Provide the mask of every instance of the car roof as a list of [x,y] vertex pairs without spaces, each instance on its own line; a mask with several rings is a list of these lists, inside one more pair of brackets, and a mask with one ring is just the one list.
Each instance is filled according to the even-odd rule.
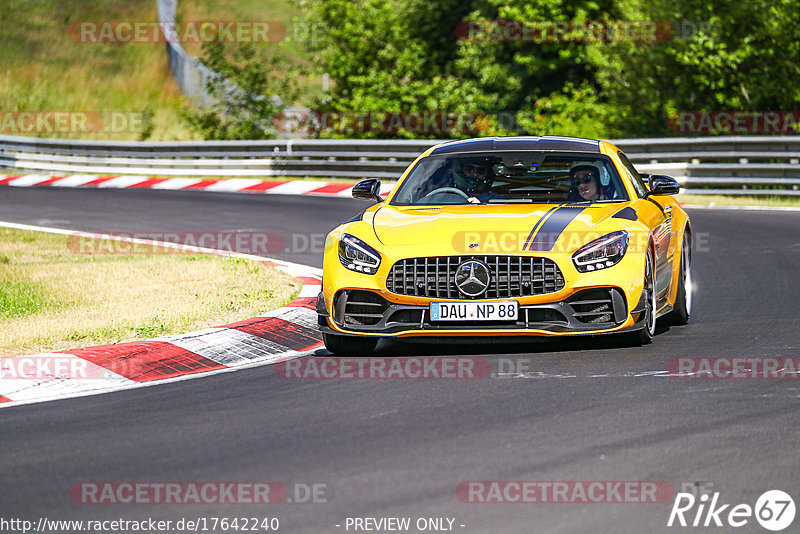
[[515,137],[487,137],[453,141],[441,144],[434,148],[429,155],[439,155],[446,154],[503,151],[534,150],[539,151],[557,151],[591,153],[600,154],[599,141],[579,138],[555,136],[517,136]]

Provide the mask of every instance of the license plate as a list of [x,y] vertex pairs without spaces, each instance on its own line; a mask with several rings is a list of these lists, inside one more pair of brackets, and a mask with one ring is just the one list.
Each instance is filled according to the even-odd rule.
[[432,321],[505,321],[516,320],[518,315],[518,301],[506,301],[466,302],[430,302],[430,316]]

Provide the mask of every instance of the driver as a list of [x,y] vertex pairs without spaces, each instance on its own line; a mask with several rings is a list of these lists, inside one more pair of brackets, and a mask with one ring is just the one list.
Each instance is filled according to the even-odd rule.
[[453,185],[469,195],[469,203],[479,203],[488,202],[491,195],[490,190],[491,186],[494,181],[494,177],[490,167],[485,161],[464,161],[455,163],[453,171]]

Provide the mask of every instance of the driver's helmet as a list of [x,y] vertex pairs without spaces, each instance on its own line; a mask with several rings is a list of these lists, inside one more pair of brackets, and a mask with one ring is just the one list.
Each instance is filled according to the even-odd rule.
[[492,170],[491,163],[488,158],[472,158],[458,160],[454,163],[453,172],[453,176],[456,187],[471,195],[476,195],[484,193],[488,191],[494,181],[494,175]]

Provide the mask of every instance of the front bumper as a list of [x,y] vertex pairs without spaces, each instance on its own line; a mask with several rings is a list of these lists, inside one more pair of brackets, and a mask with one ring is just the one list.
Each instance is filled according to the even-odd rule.
[[429,305],[413,305],[391,302],[382,297],[378,292],[359,289],[340,290],[334,296],[330,314],[326,308],[323,293],[318,297],[317,307],[320,331],[327,333],[348,335],[394,337],[441,336],[550,336],[613,333],[637,329],[642,327],[643,300],[629,311],[624,292],[619,287],[599,287],[578,290],[563,300],[555,302],[530,304],[520,304],[517,321],[472,321],[468,322],[430,321]]

